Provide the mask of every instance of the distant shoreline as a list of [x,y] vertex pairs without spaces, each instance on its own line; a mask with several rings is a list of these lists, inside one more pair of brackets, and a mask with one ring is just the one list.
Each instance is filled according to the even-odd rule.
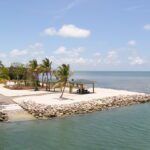
[[150,72],[150,71],[147,70],[147,71],[146,70],[142,71],[138,70],[140,71],[135,71],[131,70],[133,71],[129,70],[124,70],[120,71],[112,70],[74,70],[74,72],[145,72]]

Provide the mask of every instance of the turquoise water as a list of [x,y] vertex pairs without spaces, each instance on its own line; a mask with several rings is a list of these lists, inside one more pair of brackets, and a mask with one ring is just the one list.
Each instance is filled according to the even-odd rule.
[[[6,123],[0,123],[0,150],[150,150],[150,103],[145,104],[137,105],[115,109],[107,111],[98,112],[82,115],[78,115],[70,117],[59,119],[55,119],[43,121],[30,121],[26,122]],[[91,79],[97,81],[97,86],[112,88],[116,88],[127,89],[138,91],[144,91],[149,93],[150,79],[150,72],[136,73],[130,73],[126,72],[122,73],[118,72],[113,73],[107,72],[80,72],[74,76],[78,77]],[[117,85],[120,83],[122,85]]]

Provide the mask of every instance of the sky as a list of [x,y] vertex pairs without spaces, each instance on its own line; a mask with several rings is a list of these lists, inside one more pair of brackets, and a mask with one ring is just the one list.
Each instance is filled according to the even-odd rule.
[[54,0],[1,0],[0,5],[0,60],[7,66],[14,62],[28,63],[27,62],[32,59],[36,59],[40,62],[46,57],[53,61],[53,68],[63,63],[69,64],[73,70],[100,70],[105,71],[109,70],[114,71],[150,71],[150,4],[150,0]]

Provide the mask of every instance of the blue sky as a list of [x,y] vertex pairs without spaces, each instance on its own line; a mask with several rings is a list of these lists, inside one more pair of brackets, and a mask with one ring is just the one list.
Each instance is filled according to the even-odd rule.
[[149,70],[150,62],[149,58],[150,54],[150,2],[149,0],[60,0],[23,0],[6,0],[4,1],[0,1],[0,17],[1,21],[0,26],[0,60],[2,60],[4,64],[8,65],[12,62],[20,62],[25,63],[29,60],[35,58],[39,60],[39,62],[46,57],[50,58],[53,62],[54,67],[62,63],[69,63],[74,70]]

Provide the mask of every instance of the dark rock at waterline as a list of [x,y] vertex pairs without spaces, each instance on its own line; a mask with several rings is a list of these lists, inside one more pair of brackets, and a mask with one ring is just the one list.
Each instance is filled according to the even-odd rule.
[[7,113],[1,112],[0,113],[0,122],[8,121],[8,117]]

